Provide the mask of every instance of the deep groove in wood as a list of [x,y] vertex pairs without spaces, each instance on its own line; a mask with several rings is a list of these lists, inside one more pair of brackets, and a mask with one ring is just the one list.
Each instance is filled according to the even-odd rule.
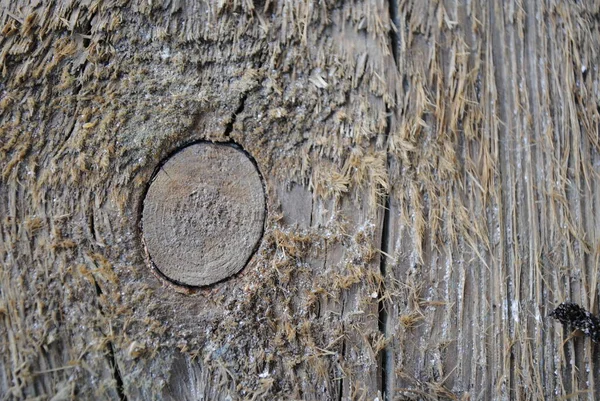
[[[380,263],[380,272],[384,280],[387,276],[387,260],[386,260],[388,252],[389,236],[390,206],[389,194],[385,200],[384,209],[385,207],[382,231],[381,246],[382,253]],[[387,387],[389,383],[387,376],[392,373],[389,371],[388,360],[391,356],[391,352],[387,343],[381,352],[380,360],[381,393],[384,401],[390,399],[390,392]],[[379,330],[384,335],[387,340],[389,334],[387,329],[389,316],[388,315],[384,294],[385,290],[385,284],[382,291],[382,294],[379,294],[380,299],[378,307],[379,307]]]
[[88,215],[88,227],[90,231],[91,238],[95,241],[97,240],[96,237],[96,232],[94,218],[94,214],[93,209],[91,209],[89,214]]
[[[342,373],[341,377],[339,381],[338,396],[337,401],[342,401],[343,397],[344,385],[344,375],[343,366],[342,369]],[[345,359],[346,349],[346,342],[344,338],[342,341],[342,346],[341,359],[342,363]]]
[[[116,383],[116,391],[118,395],[120,401],[127,401],[128,399],[124,391],[124,385],[121,373],[117,363],[114,349],[113,340],[107,340],[108,357],[109,363],[112,368],[113,377]],[[100,297],[103,293],[100,287],[95,279],[93,279],[94,284],[98,301]],[[98,303],[98,307],[101,315],[105,316],[103,309],[100,303]]]
[[240,98],[240,102],[237,108],[234,112],[229,123],[227,124],[223,135],[228,138],[233,130],[233,125],[235,124],[237,117],[237,115],[243,112],[245,106],[245,102],[247,98],[247,94],[243,93]]
[[113,375],[115,379],[116,383],[116,390],[120,400],[123,401],[127,401],[128,399],[124,392],[124,384],[122,378],[121,373],[119,368],[115,357],[114,346],[112,341],[108,341],[109,358],[112,365],[113,371]]
[[[379,295],[378,314],[378,326],[379,330],[384,336],[387,342],[389,335],[388,328],[389,318],[387,308],[385,301],[385,284],[387,276],[387,258],[389,247],[390,200],[389,192],[385,197],[384,202],[384,213],[382,227],[380,248],[382,252],[380,262],[380,273],[384,281],[383,289]],[[379,363],[380,389],[383,400],[386,401],[393,398],[392,390],[388,389],[392,383],[388,379],[393,373],[393,369],[388,362],[392,356],[392,351],[387,343],[380,352],[379,359]],[[398,26],[398,6],[396,0],[389,0],[388,7],[389,15],[393,26],[390,30],[389,37],[394,63],[397,70],[398,67],[397,51],[398,49],[399,37],[397,32]],[[386,138],[390,137],[392,120],[391,113],[392,111],[388,105],[386,108],[387,115]],[[391,161],[388,153],[386,165],[389,172],[391,165]]]

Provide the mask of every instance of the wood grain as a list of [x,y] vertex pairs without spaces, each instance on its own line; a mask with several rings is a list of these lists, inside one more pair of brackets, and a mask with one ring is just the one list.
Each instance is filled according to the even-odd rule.
[[547,315],[559,303],[568,298],[597,310],[597,213],[593,212],[598,197],[598,100],[592,93],[598,82],[598,70],[590,66],[598,52],[598,21],[589,13],[598,3],[512,2],[470,2],[448,1],[441,3],[399,2],[398,59],[404,86],[395,117],[399,128],[391,139],[392,186],[389,245],[393,268],[387,283],[392,290],[388,325],[393,367],[387,390],[389,397],[423,399],[553,399],[563,397],[592,399],[597,395],[598,368],[595,349],[586,338],[567,339],[568,334]]
[[[309,399],[595,399],[600,372],[597,350],[588,338],[573,336],[546,315],[561,301],[572,300],[597,314],[600,219],[595,211],[599,198],[598,109],[600,29],[597,1],[429,1],[311,2],[307,1],[237,2],[25,2],[1,1],[0,76],[0,391],[6,399]],[[235,141],[253,156],[264,177],[267,207],[264,238],[252,262],[235,278],[189,295],[175,292],[147,271],[138,223],[145,190],[156,166],[175,149],[196,141]]]

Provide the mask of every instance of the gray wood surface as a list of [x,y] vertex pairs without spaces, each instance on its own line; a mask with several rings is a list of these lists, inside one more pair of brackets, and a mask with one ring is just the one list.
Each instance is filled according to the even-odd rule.
[[[599,1],[512,0],[319,2],[305,1],[14,1],[0,0],[0,361],[0,399],[232,400],[243,399],[361,400],[448,399],[594,399],[600,377],[597,345],[547,317],[562,300],[573,300],[597,314],[600,220],[594,209],[599,200]],[[198,141],[237,142],[254,158],[266,184],[267,210],[264,237],[249,266],[225,282],[188,294],[166,285],[146,267],[139,223],[143,198],[155,167],[177,148]]]
[[230,277],[242,270],[258,248],[264,229],[266,206],[264,188],[261,178],[251,159],[241,150],[231,145],[201,142],[183,148],[168,158],[155,172],[144,198],[140,221],[143,243],[147,256],[146,263],[157,275],[159,279],[167,280],[169,284],[179,285],[187,289],[214,284]]

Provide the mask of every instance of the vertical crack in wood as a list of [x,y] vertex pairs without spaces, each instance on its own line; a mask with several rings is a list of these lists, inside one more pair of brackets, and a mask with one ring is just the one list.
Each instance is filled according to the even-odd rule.
[[124,386],[120,370],[115,357],[114,346],[112,341],[108,341],[107,345],[109,353],[109,358],[113,368],[113,376],[116,382],[116,390],[120,401],[127,401],[127,398],[124,392]]
[[[127,401],[128,399],[124,391],[124,385],[122,376],[116,359],[114,346],[113,341],[109,339],[107,342],[108,355],[109,363],[112,367],[113,378],[115,379],[116,385],[116,390],[118,397],[120,401]],[[98,300],[103,293],[94,277],[93,280]],[[101,315],[105,316],[103,309],[99,301],[98,306]]]
[[97,239],[95,225],[94,217],[95,219],[94,213],[92,208],[88,216],[88,226],[90,233],[91,237],[95,243],[96,241],[97,243]]
[[[379,330],[383,335],[386,342],[379,356],[379,366],[380,388],[381,394],[384,401],[393,399],[392,388],[392,382],[391,378],[393,374],[392,357],[392,352],[388,343],[389,335],[388,324],[389,326],[389,317],[386,302],[386,298],[385,294],[388,271],[387,264],[387,258],[389,247],[390,199],[390,193],[385,195],[384,206],[384,213],[382,227],[380,249],[381,249],[380,272],[384,282],[379,298],[378,313],[378,326]],[[397,0],[389,0],[388,9],[390,20],[393,25],[389,32],[389,39],[394,61],[395,68],[398,69],[398,62],[397,55],[399,43],[399,38],[397,30],[399,25],[398,18],[398,7]],[[388,142],[391,133],[392,119],[392,111],[388,105],[386,109],[387,118],[386,135]],[[386,164],[389,172],[391,165],[391,160],[388,152]]]
[[[342,340],[341,355],[339,364],[340,366],[341,374],[339,382],[339,390],[338,394],[337,401],[342,401],[344,392],[344,384],[345,372],[343,363],[346,359],[346,339],[345,336]],[[341,303],[340,316],[342,320],[342,331],[344,334],[346,328],[343,319],[345,307],[345,299]],[[327,261],[327,251],[325,255]]]
[[390,200],[389,195],[386,195],[384,210],[384,215],[382,228],[380,266],[380,272],[384,281],[384,285],[382,290],[382,294],[379,294],[379,318],[378,322],[380,332],[384,335],[386,342],[385,346],[380,352],[380,373],[381,393],[384,401],[390,399],[390,391],[387,387],[391,384],[387,376],[391,374],[391,364],[388,362],[391,357],[391,352],[387,343],[389,333],[387,329],[389,316],[388,317],[387,307],[385,303],[385,283],[387,275],[387,257],[389,245],[389,232],[390,210]]
[[239,104],[237,108],[234,112],[230,120],[226,126],[224,133],[224,137],[229,137],[233,130],[233,127],[236,121],[237,117],[237,115],[243,112],[245,106],[245,102],[247,98],[247,93],[243,93],[240,98],[240,100]]
[[[339,381],[337,401],[342,401],[344,392],[344,374],[343,366],[340,365],[342,368],[341,376]],[[346,349],[346,340],[342,339],[341,359],[342,363],[345,359]]]

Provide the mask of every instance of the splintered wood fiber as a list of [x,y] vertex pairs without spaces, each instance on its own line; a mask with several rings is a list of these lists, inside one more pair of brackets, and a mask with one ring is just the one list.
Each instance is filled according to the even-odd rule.
[[[286,399],[319,400],[484,400],[595,399],[600,381],[598,349],[590,340],[547,316],[560,302],[572,301],[597,314],[600,255],[600,220],[599,87],[600,18],[598,1],[509,0],[237,1],[0,1],[0,399],[5,400],[259,400]],[[231,279],[183,293],[155,275],[145,262],[140,222],[144,196],[157,165],[178,149],[199,141],[235,143],[253,157],[263,179],[267,204],[262,241],[247,266]]]

